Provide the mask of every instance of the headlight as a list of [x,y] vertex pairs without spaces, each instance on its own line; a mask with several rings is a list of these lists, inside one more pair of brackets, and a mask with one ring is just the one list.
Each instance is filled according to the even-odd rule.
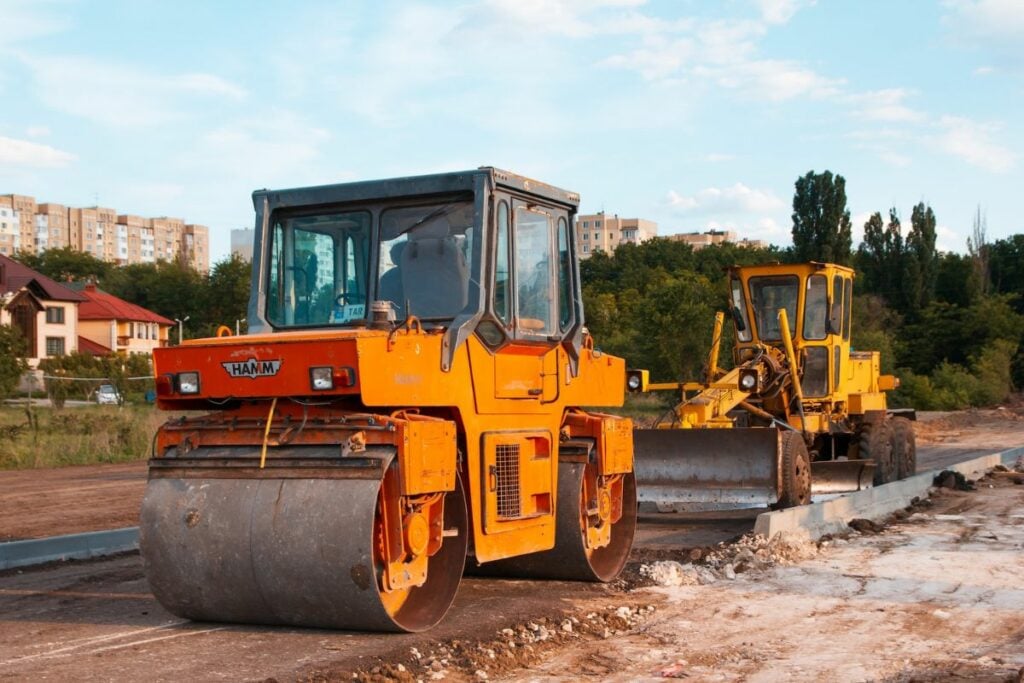
[[626,381],[626,387],[629,392],[641,392],[646,391],[649,383],[649,370],[627,370]]
[[311,388],[315,391],[322,391],[334,389],[333,367],[312,367],[310,371]]
[[756,389],[758,381],[757,372],[744,372],[740,374],[739,385],[740,389],[746,392],[752,392]]
[[198,394],[200,391],[200,377],[198,372],[183,372],[177,374],[177,389],[180,394]]

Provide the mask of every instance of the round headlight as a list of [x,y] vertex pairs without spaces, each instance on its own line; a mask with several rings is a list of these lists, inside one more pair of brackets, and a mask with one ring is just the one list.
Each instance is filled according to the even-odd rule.
[[740,378],[739,382],[740,388],[746,391],[752,391],[756,387],[757,379],[756,375],[752,374],[745,374]]
[[636,391],[640,389],[641,385],[641,378],[637,375],[630,375],[627,379],[627,385],[628,389],[632,391]]

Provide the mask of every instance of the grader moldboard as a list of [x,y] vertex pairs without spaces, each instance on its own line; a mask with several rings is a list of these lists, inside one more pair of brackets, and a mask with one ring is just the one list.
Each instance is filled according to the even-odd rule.
[[896,377],[880,374],[880,353],[850,349],[853,270],[833,264],[812,262],[807,264],[734,267],[729,270],[730,306],[735,332],[734,367],[727,372],[717,368],[724,316],[717,314],[704,382],[651,384],[645,370],[629,370],[627,384],[629,391],[681,390],[682,400],[651,428],[634,431],[636,473],[641,510],[664,512],[770,506],[788,507],[810,503],[812,496],[854,491],[913,475],[917,463],[912,421],[914,410],[888,410],[885,392],[899,386]]
[[159,603],[178,616],[199,620],[387,631],[420,631],[437,623],[451,605],[466,566],[494,566],[505,575],[608,581],[620,572],[631,548],[637,511],[630,420],[580,409],[623,404],[625,371],[623,360],[597,351],[584,328],[573,224],[579,198],[572,193],[491,167],[475,171],[255,193],[256,225],[248,335],[200,339],[154,352],[159,407],[166,410],[206,410],[208,414],[168,421],[157,433],[141,515],[141,548],[147,578]]

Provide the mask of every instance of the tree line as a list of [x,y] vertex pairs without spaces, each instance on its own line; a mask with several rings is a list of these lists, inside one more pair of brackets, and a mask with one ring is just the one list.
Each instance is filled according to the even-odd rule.
[[[721,243],[696,250],[685,244],[660,237],[640,245],[622,244],[611,254],[599,252],[580,264],[588,325],[602,349],[625,357],[631,366],[650,368],[652,376],[666,381],[698,379],[707,360],[714,312],[727,309],[727,266],[779,262],[829,261],[855,268],[853,339],[854,348],[882,351],[883,371],[899,375],[902,385],[893,398],[896,403],[921,409],[953,409],[998,403],[1024,384],[1024,234],[990,242],[983,213],[977,212],[966,255],[936,250],[936,214],[923,202],[910,208],[909,228],[904,227],[898,206],[871,215],[864,227],[864,240],[855,248],[843,176],[811,171],[796,180],[793,200],[792,247],[759,249]],[[731,344],[732,327],[728,325],[723,345]]]
[[[120,266],[103,261],[90,254],[68,247],[47,250],[37,254],[19,253],[14,259],[58,282],[73,281],[94,281],[100,289],[172,320],[189,318],[184,324],[183,332],[186,338],[213,336],[220,325],[227,325],[234,330],[235,322],[245,318],[249,299],[251,264],[234,254],[214,264],[209,273],[204,274],[185,264],[165,261]],[[172,334],[172,342],[178,341],[175,329]]]

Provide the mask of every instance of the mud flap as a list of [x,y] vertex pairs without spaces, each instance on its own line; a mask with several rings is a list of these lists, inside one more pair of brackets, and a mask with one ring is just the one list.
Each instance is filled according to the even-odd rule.
[[640,510],[644,512],[665,512],[732,509],[770,506],[777,502],[780,488],[781,444],[781,430],[766,428],[727,429],[648,429],[634,430],[634,462]]

